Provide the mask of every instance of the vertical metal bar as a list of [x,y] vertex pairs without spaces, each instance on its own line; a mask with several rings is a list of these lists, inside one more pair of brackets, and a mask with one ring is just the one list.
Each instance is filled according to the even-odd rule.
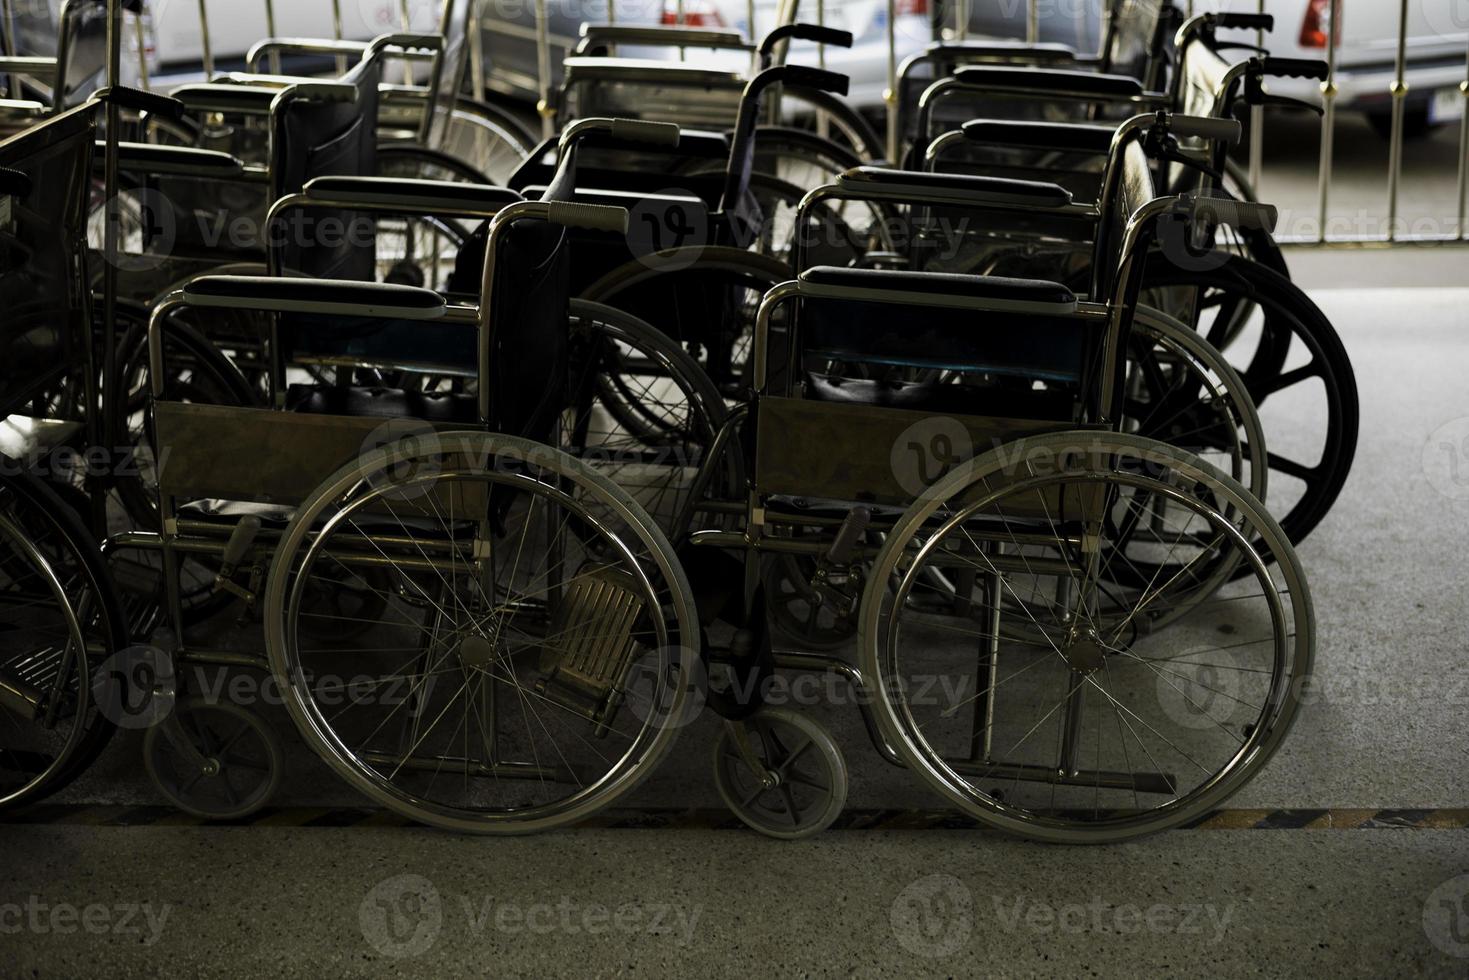
[[1318,224],[1317,241],[1325,242],[1328,219],[1329,197],[1333,166],[1336,113],[1335,103],[1338,93],[1335,81],[1338,49],[1338,29],[1341,0],[1330,0],[1330,22],[1328,26],[1327,57],[1328,74],[1321,87],[1324,111],[1320,131],[1320,158],[1318,176]]
[[[117,101],[108,100],[105,108],[104,189],[103,349],[102,353],[100,403],[100,433],[95,422],[88,422],[93,445],[107,447],[109,456],[118,446],[114,413],[117,367],[116,305],[119,256],[119,204],[118,200],[119,172],[118,145],[120,138],[121,114]],[[123,23],[122,0],[107,0],[107,83],[109,87],[121,86],[121,54]],[[88,372],[88,420],[94,419],[98,414],[97,372],[94,365]],[[93,493],[93,516],[99,531],[105,530],[106,514],[105,494]]]
[[484,99],[487,86],[483,29],[483,8],[484,0],[474,0],[469,11],[468,34],[471,63],[470,75],[474,100]]
[[1408,17],[1408,0],[1399,0],[1399,27],[1395,73],[1391,91],[1393,107],[1389,170],[1387,239],[1391,242],[1397,239],[1396,227],[1398,212],[1404,138],[1404,121],[1408,88],[1406,80],[1406,40]]
[[1469,204],[1469,48],[1466,48],[1466,78],[1460,85],[1462,114],[1459,150],[1458,182],[1457,237],[1461,239],[1469,239],[1469,223],[1466,223],[1466,204]]
[[147,35],[145,21],[147,14],[146,5],[133,19],[135,36],[138,54],[139,76],[139,86],[145,91],[151,90],[151,82],[147,54]]
[[214,64],[207,12],[207,0],[198,0],[200,19],[200,33],[201,39],[203,71],[207,82],[214,75]]
[[757,31],[756,22],[757,13],[755,0],[748,0],[747,5],[747,33],[750,44],[758,46],[760,36]]
[[968,41],[971,12],[970,0],[958,0],[956,12],[957,22],[955,28],[955,37],[959,42]]
[[888,54],[887,75],[888,81],[884,96],[887,114],[887,155],[890,162],[895,162],[899,159],[898,146],[899,139],[897,111],[898,106],[897,79],[896,28],[896,0],[887,0],[887,32]]
[[1039,13],[1038,0],[1028,0],[1027,33],[1027,43],[1034,44],[1039,43]]
[[[828,114],[823,111],[818,111],[816,119],[818,136],[827,140],[830,136],[830,120]],[[818,25],[824,27],[826,23],[826,0],[817,0],[816,12],[816,21]],[[827,66],[825,44],[819,44],[818,49],[818,67],[825,70]]]
[[548,139],[553,135],[555,128],[554,122],[555,110],[552,106],[550,95],[550,82],[551,64],[547,0],[536,0],[535,12],[538,53],[538,79],[540,91],[540,100],[537,108],[542,122],[542,137]]
[[[274,4],[274,0],[264,0],[266,27],[266,36],[272,38],[278,37],[276,23]],[[272,50],[270,54],[270,71],[274,74],[281,75],[281,63],[279,50]]]
[[606,21],[609,25],[616,26],[617,20],[616,0],[608,0],[608,7]]
[[[1249,171],[1250,184],[1258,194],[1263,166],[1264,110],[1262,106],[1254,106],[1251,112]],[[1258,30],[1255,44],[1262,48],[1266,46],[1265,30]],[[1262,15],[1266,13],[1266,0],[1259,0],[1256,11]]]
[[685,0],[677,0],[676,7],[676,18],[675,22],[676,26],[683,26],[685,23]]
[[[4,13],[3,34],[4,45],[2,53],[8,56],[16,56],[20,54],[13,9],[13,0],[0,0],[0,13]],[[12,98],[19,100],[23,94],[20,77],[12,72],[9,80],[12,94]]]
[[[333,30],[334,38],[339,41],[344,40],[344,31],[341,0],[332,0]],[[349,69],[348,60],[345,55],[339,55],[336,60],[338,74],[343,74]]]

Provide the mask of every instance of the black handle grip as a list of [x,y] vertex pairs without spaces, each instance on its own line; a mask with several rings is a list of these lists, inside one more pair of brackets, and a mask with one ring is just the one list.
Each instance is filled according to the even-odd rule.
[[1327,80],[1329,69],[1327,62],[1317,59],[1303,59],[1272,57],[1260,58],[1261,74],[1273,77],[1297,77],[1323,81]]
[[1266,14],[1223,13],[1215,15],[1215,27],[1222,29],[1234,29],[1255,30],[1268,32],[1273,31],[1275,22],[1274,15]]
[[166,117],[177,120],[183,118],[187,107],[182,101],[166,96],[122,86],[103,87],[95,93],[94,97],[97,101],[114,104],[122,108]]
[[1271,234],[1275,231],[1279,216],[1278,209],[1271,205],[1237,200],[1233,198],[1196,198],[1191,201],[1191,218],[1195,221],[1203,221],[1210,225],[1223,225],[1241,229],[1259,229]]
[[1171,115],[1169,122],[1169,130],[1176,136],[1187,138],[1191,137],[1219,141],[1231,144],[1238,144],[1243,136],[1243,126],[1237,119],[1198,117],[1183,115]]
[[769,55],[779,43],[787,39],[810,41],[820,44],[851,48],[854,43],[854,35],[850,32],[812,24],[797,23],[778,27],[767,34],[760,46],[760,54]]
[[25,198],[30,194],[33,185],[29,176],[25,173],[7,168],[0,167],[0,194],[17,198]]
[[759,74],[751,83],[762,89],[771,84],[777,83],[814,89],[842,96],[849,94],[850,78],[846,75],[817,68],[802,66],[780,66],[767,69]]

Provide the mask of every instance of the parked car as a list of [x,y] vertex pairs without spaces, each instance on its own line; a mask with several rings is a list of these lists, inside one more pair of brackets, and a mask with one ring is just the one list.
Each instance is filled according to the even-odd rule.
[[[1391,134],[1392,107],[1391,86],[1395,79],[1400,5],[1384,0],[1340,0],[1340,23],[1331,24],[1331,0],[1265,0],[1265,11],[1274,15],[1277,25],[1266,43],[1275,56],[1326,59],[1328,38],[1335,37],[1337,109],[1364,113],[1375,130],[1386,138]],[[1405,79],[1408,85],[1404,131],[1408,138],[1420,136],[1436,126],[1463,118],[1464,98],[1459,86],[1465,78],[1465,51],[1469,36],[1469,4],[1461,0],[1408,0]],[[1281,79],[1270,82],[1273,93],[1319,101],[1317,83],[1301,79]],[[1257,11],[1257,0],[1221,0],[1222,9]]]

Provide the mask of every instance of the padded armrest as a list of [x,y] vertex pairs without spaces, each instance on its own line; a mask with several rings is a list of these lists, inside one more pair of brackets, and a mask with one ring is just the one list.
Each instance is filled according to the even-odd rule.
[[1032,44],[1022,41],[975,40],[971,41],[950,41],[935,43],[926,50],[935,56],[952,53],[971,57],[1004,59],[1013,64],[1032,62],[1051,64],[1062,64],[1073,63],[1084,57],[1071,46],[1055,43],[1040,43]]
[[755,47],[748,43],[741,32],[734,30],[707,29],[678,26],[637,26],[582,23],[580,32],[581,38],[576,53],[580,54],[600,43],[650,47],[679,47],[716,48],[752,51]]
[[1056,150],[1104,155],[1109,154],[1116,131],[1115,127],[1074,123],[1019,122],[979,119],[964,124],[962,130],[964,137],[971,142],[1000,146]]
[[991,308],[1054,314],[1070,314],[1077,310],[1077,297],[1064,285],[1048,281],[943,273],[931,273],[895,270],[873,270],[826,266],[818,266],[805,271],[800,278],[803,283],[829,287],[906,292],[948,297],[968,298],[983,302]]
[[[119,146],[119,165],[122,170],[150,174],[191,176],[210,179],[227,179],[240,177],[246,168],[244,162],[227,153],[187,147],[129,142],[121,142]],[[99,157],[106,149],[106,141],[96,141]]]
[[845,186],[869,185],[883,188],[906,200],[921,201],[930,195],[940,195],[948,200],[958,194],[973,200],[975,204],[1008,204],[1039,208],[1065,208],[1073,203],[1072,194],[1064,188],[1053,183],[967,175],[919,172],[872,167],[862,167],[844,172],[838,179],[838,183]]
[[183,289],[183,300],[190,306],[284,313],[297,312],[360,318],[388,318],[402,320],[435,320],[446,313],[445,299],[432,290],[403,285],[335,280],[246,276],[205,276],[187,283]]
[[169,93],[172,97],[184,103],[188,110],[264,115],[269,113],[272,102],[280,94],[281,88],[276,86],[245,84],[200,83],[181,86]]
[[525,200],[521,194],[507,188],[490,185],[382,177],[336,177],[313,178],[302,189],[307,196],[354,204],[390,206],[396,209],[412,209],[427,213],[464,213],[477,214],[496,211],[507,205]]
[[967,87],[1001,91],[1016,90],[1049,94],[1072,93],[1100,100],[1127,100],[1143,96],[1145,91],[1140,81],[1129,76],[1051,68],[980,66],[959,68],[952,77]]

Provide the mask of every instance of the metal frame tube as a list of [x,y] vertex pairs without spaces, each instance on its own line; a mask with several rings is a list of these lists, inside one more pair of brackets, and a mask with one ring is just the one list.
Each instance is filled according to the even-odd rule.
[[207,4],[208,0],[198,0],[203,71],[207,82],[214,74],[214,63],[210,33],[208,21]]
[[555,130],[555,118],[556,112],[551,103],[550,79],[551,65],[547,0],[536,0],[535,11],[537,46],[537,65],[540,99],[537,109],[541,120],[543,138],[550,138]]
[[1399,28],[1394,81],[1391,88],[1393,101],[1388,184],[1388,214],[1387,241],[1396,241],[1398,236],[1397,225],[1402,164],[1406,102],[1408,87],[1406,79],[1406,38],[1408,18],[1408,0],[1399,0]]
[[1469,204],[1469,46],[1466,46],[1466,72],[1465,79],[1460,85],[1462,111],[1460,131],[1457,197],[1457,226],[1456,239],[1462,241],[1469,240],[1469,223],[1466,223],[1466,204]]
[[884,95],[887,117],[887,155],[890,162],[896,162],[899,158],[898,102],[898,72],[896,42],[896,0],[887,0],[887,26],[888,58],[887,73],[888,83]]
[[1333,167],[1337,88],[1335,81],[1337,57],[1337,42],[1341,0],[1331,0],[1329,33],[1327,48],[1327,77],[1321,86],[1324,109],[1320,131],[1320,158],[1318,178],[1318,239],[1325,242],[1328,219],[1330,185]]

